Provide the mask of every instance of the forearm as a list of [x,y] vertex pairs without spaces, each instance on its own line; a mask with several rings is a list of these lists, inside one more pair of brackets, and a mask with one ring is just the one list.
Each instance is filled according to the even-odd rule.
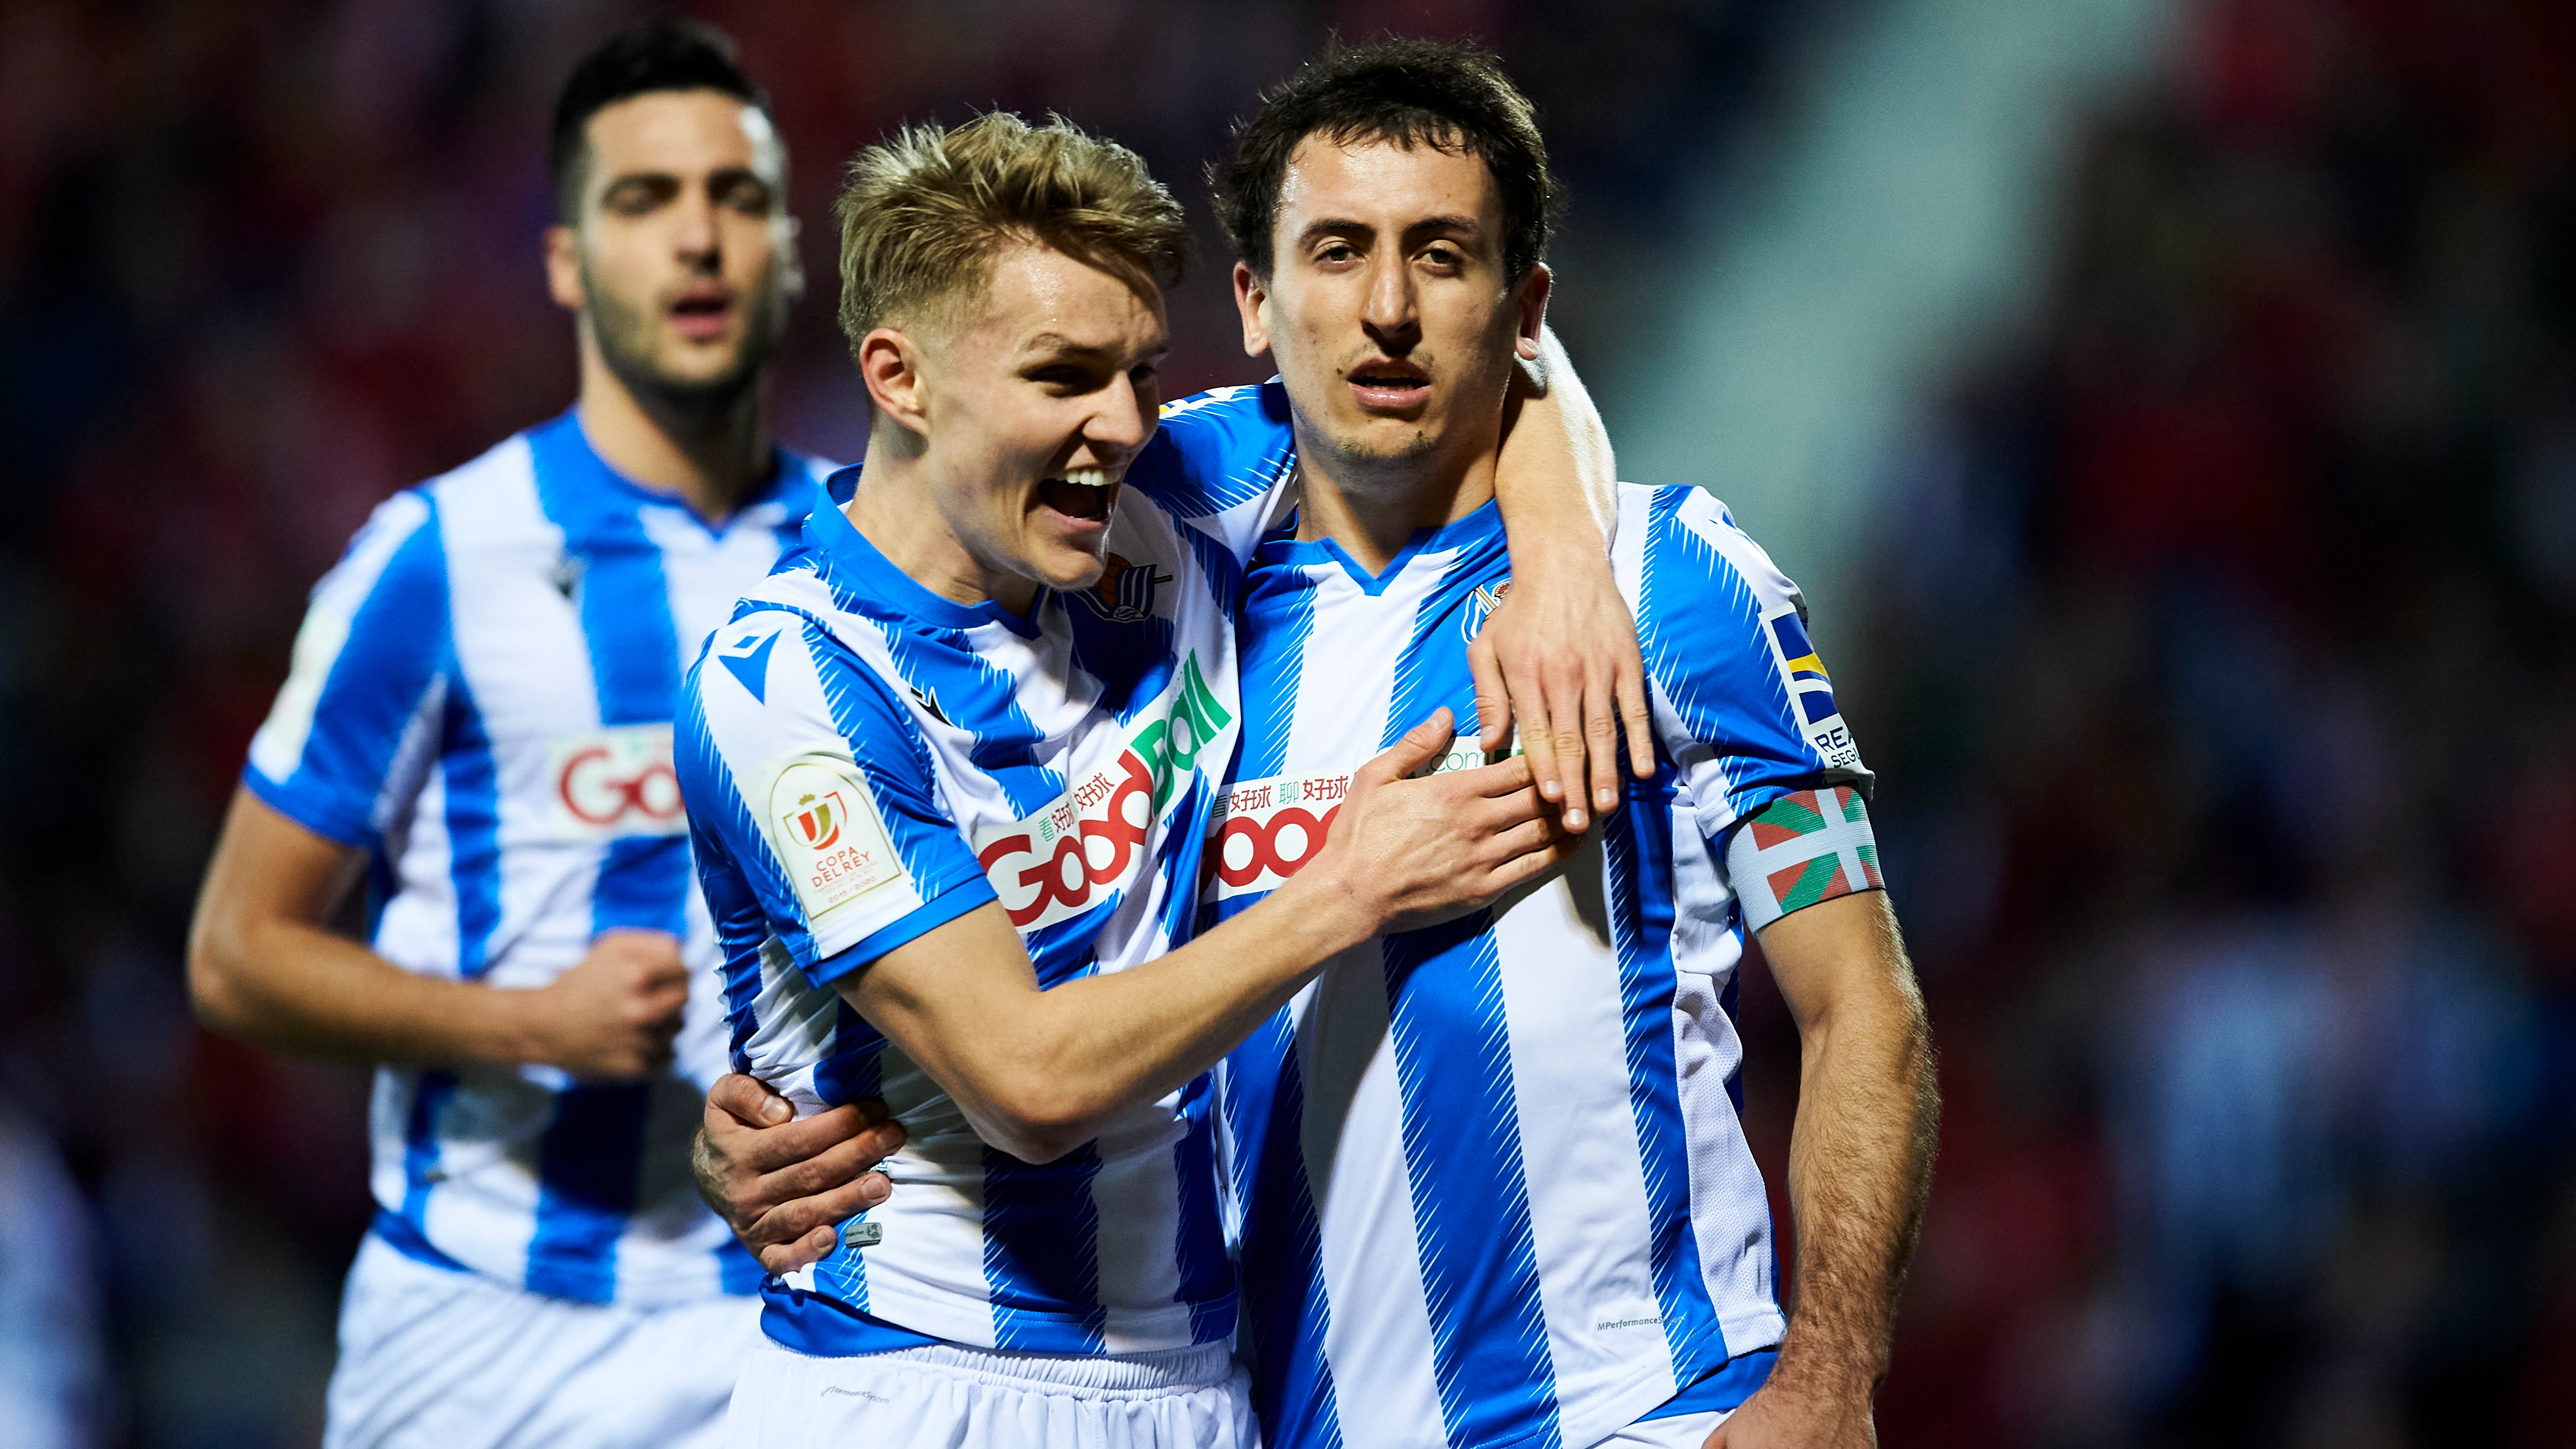
[[[921,974],[907,966],[889,976],[881,963],[842,983],[843,997],[924,1067],[989,1143],[1029,1161],[1047,1161],[1091,1139],[1119,1111],[1160,1098],[1209,1068],[1289,998],[1334,955],[1371,937],[1377,924],[1321,880],[1300,876],[1245,913],[1165,956],[1132,968],[1057,985],[945,999],[918,990]],[[966,920],[947,950],[1006,950],[1003,942],[978,936],[1009,930],[996,913],[989,921]]]
[[1787,1389],[1870,1393],[1887,1370],[1892,1315],[1904,1270],[1914,1248],[1928,1187],[1938,1118],[1938,1096],[1922,1003],[1908,976],[1886,980],[1879,990],[1849,993],[1802,1030],[1801,1095],[1793,1129],[1788,1179],[1795,1256],[1794,1309],[1774,1378]]
[[526,1005],[529,993],[424,976],[399,968],[358,944],[313,925],[281,919],[202,932],[192,951],[191,975],[200,1015],[213,1029],[273,1050],[322,1059],[416,1063],[521,1062],[539,1056]]
[[1302,890],[1294,877],[1267,899],[1173,952],[1139,967],[1074,983],[1043,995],[1059,1000],[1062,1013],[1051,1034],[1050,1077],[1096,1120],[1135,1103],[1156,1100],[1212,1066],[1296,993],[1334,956],[1371,938],[1375,925],[1325,895],[1330,887],[1318,879]]
[[1544,566],[1563,554],[1576,555],[1583,564],[1595,563],[1613,532],[1616,510],[1616,463],[1602,419],[1552,330],[1541,329],[1537,362],[1519,362],[1506,399],[1506,426],[1496,464],[1495,488],[1515,566],[1534,561]]

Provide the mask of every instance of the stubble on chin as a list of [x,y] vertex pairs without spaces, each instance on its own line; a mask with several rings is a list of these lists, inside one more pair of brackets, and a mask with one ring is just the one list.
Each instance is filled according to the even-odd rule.
[[774,269],[747,297],[746,315],[750,323],[736,345],[733,363],[711,377],[682,376],[669,371],[655,358],[653,349],[654,313],[632,305],[598,281],[585,264],[583,272],[584,291],[593,331],[604,363],[629,390],[688,413],[726,408],[754,383],[775,354],[784,330],[784,307],[779,297]]

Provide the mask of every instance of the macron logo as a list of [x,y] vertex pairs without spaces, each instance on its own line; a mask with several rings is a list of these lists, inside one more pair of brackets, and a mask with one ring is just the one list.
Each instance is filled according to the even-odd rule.
[[757,701],[765,704],[765,683],[769,658],[779,636],[776,631],[767,636],[717,653],[716,657]]

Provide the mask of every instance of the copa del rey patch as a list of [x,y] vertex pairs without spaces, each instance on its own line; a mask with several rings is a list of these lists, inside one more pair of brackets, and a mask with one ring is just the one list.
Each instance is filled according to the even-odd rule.
[[819,933],[831,914],[881,886],[903,878],[904,872],[867,789],[849,763],[826,756],[802,756],[789,761],[775,774],[763,823],[804,907],[809,928]]

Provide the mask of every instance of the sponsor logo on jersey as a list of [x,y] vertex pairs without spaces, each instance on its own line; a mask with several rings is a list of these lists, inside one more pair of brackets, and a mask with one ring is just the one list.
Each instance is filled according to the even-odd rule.
[[596,841],[643,836],[670,836],[686,833],[686,818],[673,766],[673,734],[668,722],[607,727],[552,741],[548,750],[549,812],[558,839]]
[[1068,791],[1044,810],[1010,824],[977,829],[972,836],[978,860],[1015,927],[1033,931],[1080,915],[1125,890],[1150,852],[1144,849],[1155,821],[1174,797],[1178,780],[1196,770],[1204,752],[1234,720],[1207,685],[1194,652],[1185,658],[1177,679],[1129,736],[1113,762],[1079,777]]
[[1479,635],[1493,612],[1497,610],[1510,593],[1512,582],[1508,577],[1494,582],[1475,587],[1461,609],[1460,637],[1470,643]]
[[1829,674],[1809,638],[1795,602],[1784,602],[1763,615],[1763,630],[1800,729],[1830,768],[1859,769],[1859,751],[1838,711]]
[[1171,575],[1159,573],[1151,564],[1135,565],[1116,553],[1107,554],[1104,572],[1095,586],[1077,595],[1096,615],[1115,623],[1138,623],[1153,618],[1159,586],[1171,582]]
[[[1332,773],[1278,776],[1234,784],[1219,801],[1209,824],[1212,875],[1206,894],[1218,900],[1275,889],[1320,851],[1351,788],[1353,770]],[[1419,777],[1481,767],[1523,753],[1517,743],[1488,755],[1469,741],[1461,742],[1415,775]]]
[[832,913],[905,875],[868,790],[848,759],[822,751],[792,756],[775,774],[768,796],[765,829],[802,903],[809,928],[820,934]]

